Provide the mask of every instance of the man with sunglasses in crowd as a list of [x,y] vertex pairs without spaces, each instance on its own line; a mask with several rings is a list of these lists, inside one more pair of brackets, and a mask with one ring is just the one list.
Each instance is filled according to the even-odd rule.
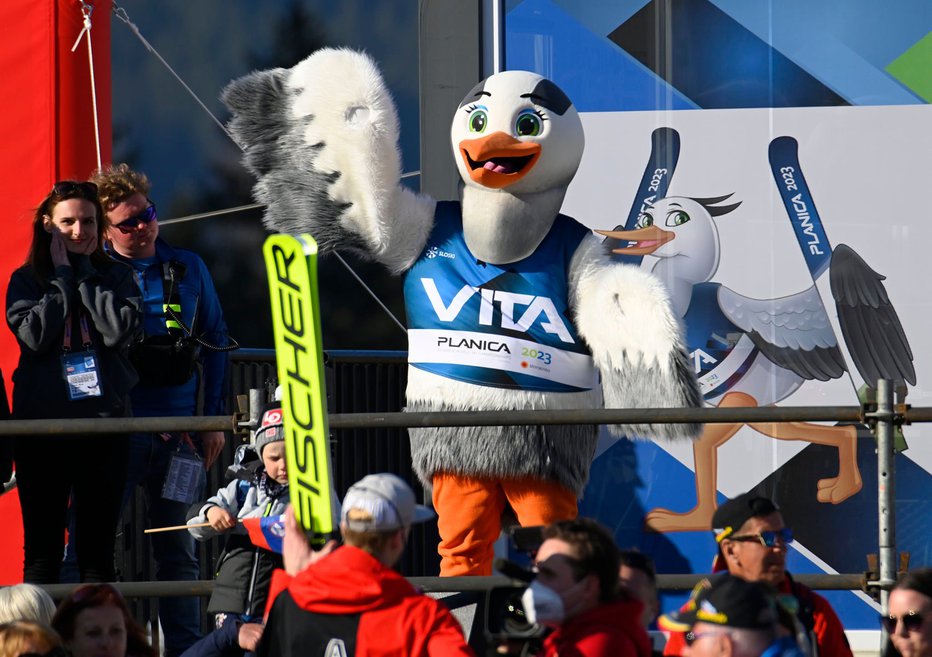
[[[104,168],[93,176],[107,220],[107,249],[111,256],[132,266],[144,298],[144,340],[131,348],[131,357],[141,380],[131,393],[133,412],[136,417],[214,415],[223,415],[228,357],[223,349],[229,341],[217,292],[204,262],[194,252],[174,248],[160,237],[155,204],[149,199],[150,183],[147,177],[124,164]],[[203,498],[207,470],[218,457],[226,440],[223,431],[192,434],[182,433],[141,433],[132,435],[124,504],[133,497],[137,485],[143,486],[150,527],[184,525],[189,504]],[[200,572],[194,540],[188,531],[155,533],[151,537],[158,581],[199,580]],[[159,601],[160,619],[165,636],[165,657],[176,657],[200,637],[200,600],[196,597],[169,597]],[[205,348],[204,343],[221,349]]]
[[[826,599],[800,583],[794,581],[786,569],[787,546],[793,541],[792,532],[786,525],[778,507],[770,500],[751,491],[738,496],[721,504],[713,516],[712,528],[719,551],[713,563],[713,572],[726,570],[732,575],[751,582],[764,582],[777,590],[781,603],[788,609],[795,610],[797,619],[809,645],[802,648],[813,657],[853,657],[842,624]],[[684,640],[681,633],[673,632],[669,636],[664,655],[683,655]]]

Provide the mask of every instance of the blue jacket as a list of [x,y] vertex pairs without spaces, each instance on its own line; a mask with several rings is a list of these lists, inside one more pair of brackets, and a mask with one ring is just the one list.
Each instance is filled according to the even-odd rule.
[[240,623],[230,620],[221,627],[209,633],[188,648],[180,657],[243,657],[254,656],[255,653],[245,651],[239,645],[238,635]]
[[[177,260],[185,266],[185,272],[178,285],[181,304],[181,318],[192,331],[207,342],[221,346],[228,345],[227,332],[218,295],[206,266],[200,257],[191,251],[173,248],[159,237],[156,242],[155,258],[135,259],[124,258],[111,249],[111,255],[133,267],[145,303],[144,330],[146,336],[168,333],[164,311],[163,263]],[[198,414],[198,377],[194,376],[186,383],[176,386],[153,386],[140,383],[131,392],[133,413],[137,416],[186,416]],[[203,415],[219,415],[223,412],[228,353],[201,348],[203,388]]]

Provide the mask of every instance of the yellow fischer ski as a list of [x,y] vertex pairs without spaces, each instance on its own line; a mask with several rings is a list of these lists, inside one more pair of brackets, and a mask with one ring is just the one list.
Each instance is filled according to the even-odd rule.
[[266,239],[263,249],[270,290],[278,379],[281,386],[287,469],[290,489],[290,500],[299,523],[308,532],[313,543],[321,545],[333,530],[331,472],[328,421],[324,378],[317,276],[317,242],[308,234],[296,236],[277,234]]

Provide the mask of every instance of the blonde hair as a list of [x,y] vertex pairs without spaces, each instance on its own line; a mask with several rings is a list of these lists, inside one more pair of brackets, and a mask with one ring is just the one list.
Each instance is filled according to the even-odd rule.
[[56,606],[51,596],[41,588],[32,584],[24,583],[11,586],[0,588],[0,623],[7,623],[12,621],[23,620],[37,621],[49,626],[56,609]]
[[108,211],[120,203],[137,193],[148,197],[151,188],[151,184],[147,176],[130,168],[125,162],[117,165],[109,165],[94,172],[90,180],[97,185],[99,198],[104,210]]
[[0,624],[0,657],[19,657],[22,653],[29,652],[47,653],[55,648],[62,648],[62,642],[58,634],[46,624],[29,620],[19,620]]
[[[390,537],[400,530],[386,531],[361,531],[351,530],[345,524],[341,529],[345,543],[367,552],[377,558],[383,553],[388,544]],[[351,521],[370,522],[375,519],[370,512],[360,508],[353,508],[345,511],[345,519]]]

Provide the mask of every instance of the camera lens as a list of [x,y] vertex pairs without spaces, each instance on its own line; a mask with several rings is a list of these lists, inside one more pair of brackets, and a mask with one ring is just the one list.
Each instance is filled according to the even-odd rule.
[[508,599],[505,606],[503,617],[503,628],[507,634],[518,637],[533,636],[539,634],[539,627],[535,624],[529,622],[522,604],[520,596],[516,596]]

